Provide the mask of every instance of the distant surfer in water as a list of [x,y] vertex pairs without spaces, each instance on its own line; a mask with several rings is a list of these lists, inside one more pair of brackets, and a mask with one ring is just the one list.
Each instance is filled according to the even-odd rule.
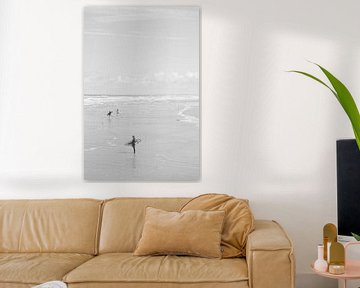
[[136,143],[136,141],[135,136],[132,136],[131,146],[132,146],[134,154],[136,153],[135,147]]
[[109,115],[109,119],[110,117],[113,112],[114,111],[109,111],[107,114],[108,117]]
[[140,141],[141,143],[141,139],[136,139],[135,136],[132,136],[132,141],[129,142],[124,145],[126,145],[130,146],[131,145],[133,149],[134,155],[136,152],[135,145],[139,143]]
[[119,115],[119,109],[117,109],[116,112],[117,115]]

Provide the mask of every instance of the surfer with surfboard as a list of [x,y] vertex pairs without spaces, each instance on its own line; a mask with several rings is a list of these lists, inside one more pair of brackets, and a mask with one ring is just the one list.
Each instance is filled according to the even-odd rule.
[[133,149],[134,155],[136,152],[135,145],[141,142],[141,139],[136,139],[135,136],[132,136],[132,141],[129,142],[124,145],[126,145],[130,146],[131,145]]

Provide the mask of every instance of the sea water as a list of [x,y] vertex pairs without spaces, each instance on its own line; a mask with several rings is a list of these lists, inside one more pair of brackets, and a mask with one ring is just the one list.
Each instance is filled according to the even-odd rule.
[[[84,95],[84,175],[86,180],[95,181],[193,181],[199,179],[200,171],[200,144],[199,97],[195,95],[138,95],[134,96],[122,95],[109,96],[105,95]],[[141,142],[135,145],[136,153],[134,154],[132,146],[126,144],[132,140],[132,135]],[[111,116],[106,115],[112,110]]]

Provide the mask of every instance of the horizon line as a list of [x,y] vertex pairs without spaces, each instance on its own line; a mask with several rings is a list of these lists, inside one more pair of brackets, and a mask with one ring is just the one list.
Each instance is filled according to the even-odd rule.
[[187,93],[167,94],[169,93],[157,94],[111,94],[93,93],[89,94],[87,93],[83,93],[85,97],[86,96],[176,96],[180,95],[187,96],[199,96],[199,94]]

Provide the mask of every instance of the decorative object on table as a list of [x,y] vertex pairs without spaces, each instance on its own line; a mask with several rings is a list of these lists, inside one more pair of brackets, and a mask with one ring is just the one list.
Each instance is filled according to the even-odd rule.
[[345,265],[334,264],[330,264],[329,267],[329,273],[332,274],[338,275],[346,273],[345,272]]
[[34,288],[65,288],[67,287],[66,283],[59,281],[49,281],[51,282],[47,282],[36,286],[31,287]]
[[330,254],[329,269],[329,273],[334,274],[343,274],[345,271],[345,251],[344,247],[341,243],[337,242],[332,242],[330,248]]
[[321,272],[326,272],[328,268],[328,264],[327,261],[324,260],[324,246],[323,244],[319,244],[318,247],[318,257],[316,261],[314,263],[314,269]]
[[[320,276],[329,278],[336,279],[343,282],[341,287],[346,288],[349,280],[355,280],[360,279],[360,260],[352,260],[348,258],[349,251],[349,247],[356,245],[360,245],[360,242],[347,242],[344,247],[345,253],[345,265],[340,265],[332,264],[331,267],[329,265],[329,272],[322,272],[315,269],[313,264],[312,267],[313,271]],[[337,243],[340,244],[342,243]]]
[[352,95],[344,84],[328,71],[325,68],[315,63],[313,64],[317,65],[331,83],[332,87],[331,87],[324,82],[318,78],[306,72],[294,70],[288,72],[298,73],[306,76],[320,83],[329,89],[334,95],[344,110],[348,117],[351,123],[359,150],[360,150],[360,115],[357,107]]
[[197,181],[200,177],[200,40],[200,8],[192,6],[89,6],[84,9],[83,77],[84,103],[84,179],[92,181]]
[[[314,264],[314,269],[318,271],[326,272],[327,271],[332,274],[341,274],[345,272],[345,252],[344,247],[341,243],[337,242],[337,226],[331,223],[327,223],[323,228],[323,243],[325,244],[320,247],[323,249],[323,255],[319,254],[318,250],[318,258]],[[323,266],[321,259],[323,258],[320,256],[324,256],[323,259],[326,259],[328,265],[326,265],[328,269],[324,270]],[[318,248],[319,251],[319,245]]]
[[324,258],[329,264],[330,262],[330,250],[331,244],[337,241],[337,226],[331,223],[327,223],[329,224],[324,225],[323,230],[323,242],[324,254]]

